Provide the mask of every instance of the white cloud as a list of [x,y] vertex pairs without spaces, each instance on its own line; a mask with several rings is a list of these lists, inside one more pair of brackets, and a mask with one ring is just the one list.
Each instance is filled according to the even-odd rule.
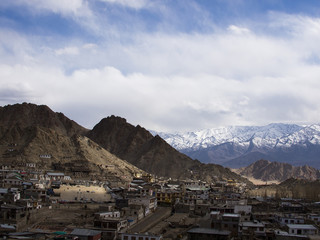
[[120,5],[126,7],[133,8],[138,10],[147,7],[150,3],[146,0],[99,0],[103,2],[110,3]]
[[[316,59],[320,52],[319,41],[320,37],[319,26],[319,19],[302,17],[273,15],[273,21],[283,25],[271,27],[282,30],[284,26],[287,32],[286,36],[255,32],[254,28],[240,28],[235,24],[221,31],[206,33],[177,34],[161,32],[152,33],[138,32],[125,40],[121,39],[121,29],[118,29],[119,38],[111,39],[103,39],[99,42],[77,41],[73,39],[56,45],[66,47],[58,48],[49,45],[49,50],[41,50],[41,42],[32,43],[32,39],[11,32],[4,40],[0,39],[0,83],[1,103],[17,100],[34,102],[48,105],[54,109],[63,113],[87,127],[91,127],[103,117],[113,114],[127,118],[129,122],[157,130],[191,130],[219,125],[232,125],[263,124],[282,121],[303,122],[317,122],[319,118],[320,104],[319,88],[320,64],[315,61],[310,62],[310,56]],[[289,24],[284,25],[284,18]]]
[[230,25],[228,28],[229,31],[236,34],[246,34],[250,33],[250,30],[246,28],[240,27],[234,25]]
[[60,55],[78,55],[79,53],[79,49],[76,47],[66,47],[64,48],[55,50],[55,54],[59,56]]
[[10,4],[12,4],[25,5],[37,11],[41,11],[43,10],[52,12],[57,14],[68,15],[76,16],[80,17],[89,16],[91,15],[91,11],[88,6],[88,4],[86,0],[67,0],[69,1],[61,0],[44,0],[46,1],[40,0],[18,0],[13,3]]
[[82,46],[84,49],[93,49],[98,47],[96,44],[92,43],[87,43]]
[[240,105],[248,105],[250,101],[250,98],[246,96],[243,96],[240,101],[239,104]]
[[[320,97],[317,91],[320,85],[314,77],[312,81],[313,85],[303,84],[301,79],[296,84],[288,77],[282,79],[276,78],[255,78],[242,82],[235,80],[223,78],[213,75],[194,76],[190,77],[175,75],[168,77],[157,77],[139,73],[126,75],[114,67],[107,66],[102,68],[82,69],[77,70],[70,75],[66,75],[59,68],[44,66],[29,66],[23,65],[9,66],[1,65],[0,70],[0,79],[6,79],[6,85],[1,84],[0,91],[9,90],[19,92],[22,101],[29,101],[48,105],[57,111],[61,111],[71,118],[88,127],[92,127],[103,117],[113,114],[127,118],[129,122],[153,129],[160,130],[188,130],[219,125],[240,125],[266,123],[273,121],[317,121],[318,117],[315,109],[320,109]],[[309,69],[301,69],[297,72],[305,72]],[[17,86],[23,86],[18,89]],[[74,109],[78,109],[77,113]]]

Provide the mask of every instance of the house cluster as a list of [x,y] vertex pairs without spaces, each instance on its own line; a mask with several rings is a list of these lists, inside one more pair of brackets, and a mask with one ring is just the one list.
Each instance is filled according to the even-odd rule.
[[[97,239],[114,240],[118,239],[127,240],[204,239],[277,239],[281,240],[298,239],[320,239],[318,228],[320,223],[320,204],[310,202],[300,199],[284,199],[253,197],[247,197],[246,185],[232,180],[224,180],[218,179],[213,184],[195,180],[188,180],[154,179],[150,176],[138,176],[128,183],[127,187],[115,187],[107,182],[94,182],[87,180],[75,180],[61,172],[38,172],[34,169],[25,171],[9,168],[1,170],[0,179],[1,183],[0,192],[0,235],[8,239]],[[110,199],[102,201],[80,198],[80,194],[76,194],[72,200],[65,200],[55,192],[63,186],[80,185],[89,186],[93,184],[103,186]],[[54,229],[50,228],[50,220],[46,228],[38,228],[34,225],[41,216],[48,221],[57,209],[73,212],[79,212],[78,225],[66,226],[62,224]],[[161,209],[166,209],[162,213],[157,215]]]
[[[248,197],[246,194],[246,188],[244,184],[230,180],[220,181],[210,184],[199,181],[172,181],[158,182],[153,184],[133,182],[130,186],[128,193],[133,187],[136,194],[142,196],[151,195],[156,196],[159,205],[172,207],[172,214],[187,214],[188,218],[197,217],[202,217],[207,220],[195,225],[193,224],[186,224],[187,220],[176,224],[184,227],[182,233],[186,233],[189,239],[299,239],[320,239],[318,228],[320,221],[320,204],[306,201],[302,199],[294,199],[286,198],[280,199],[256,197]],[[169,218],[167,221],[170,227],[176,227]]]
[[[141,178],[134,179],[128,188],[113,188],[106,182],[93,183],[87,180],[73,180],[68,176],[61,172],[43,172],[15,170],[11,168],[5,168],[1,170],[0,189],[0,235],[5,236],[7,239],[14,238],[46,239],[53,231],[49,231],[35,232],[29,231],[35,221],[42,216],[57,208],[78,206],[82,208],[84,205],[95,210],[87,228],[64,229],[64,235],[63,239],[74,239],[76,235],[81,239],[117,239],[122,238],[120,234],[124,232],[144,218],[152,214],[157,208],[157,201],[154,190]],[[111,200],[97,202],[92,199],[88,199],[78,198],[82,194],[77,193],[72,201],[62,199],[60,195],[55,193],[62,185],[74,185],[87,187],[92,184],[96,184],[105,188],[107,194],[113,196]],[[150,234],[145,239],[152,238]]]
[[318,228],[319,228],[319,207],[317,203],[307,203],[301,200],[293,199],[282,199],[241,198],[237,199],[227,200],[223,203],[215,203],[210,209],[210,227],[205,227],[193,228],[188,231],[189,239],[278,239],[320,239]]

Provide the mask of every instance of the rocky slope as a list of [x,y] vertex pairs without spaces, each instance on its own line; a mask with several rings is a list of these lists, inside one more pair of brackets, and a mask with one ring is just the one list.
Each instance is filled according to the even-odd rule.
[[313,125],[301,126],[293,124],[280,124],[270,124],[266,126],[259,126],[229,127],[213,129],[209,129],[193,132],[174,134],[159,133],[169,144],[192,158],[196,158],[205,163],[215,163],[234,168],[244,167],[262,158],[280,162],[287,162],[293,165],[304,165],[306,164],[320,169],[320,125],[314,124]]
[[36,170],[53,170],[65,172],[73,177],[79,177],[99,179],[105,179],[123,182],[127,181],[134,176],[135,173],[144,173],[143,171],[111,154],[100,146],[84,136],[88,130],[79,125],[66,117],[61,113],[56,113],[46,106],[39,106],[32,104],[18,104],[14,105],[10,105],[0,108],[0,161],[2,165],[24,167],[28,164],[36,164]]
[[87,137],[88,137],[112,153],[140,168],[155,175],[160,176],[176,178],[193,178],[207,180],[211,180],[217,177],[220,178],[226,178],[241,179],[239,176],[230,171],[230,170],[214,164],[204,164],[198,161],[192,159],[174,149],[160,137],[158,135],[154,136],[144,128],[127,123],[125,119],[119,117],[111,116],[100,121],[92,130],[88,132]]
[[290,178],[294,178],[312,180],[316,180],[320,178],[320,171],[314,168],[305,165],[303,166],[293,166],[287,163],[272,162],[265,160],[260,160],[255,162],[247,167],[239,169],[237,172],[242,175],[247,177],[251,177],[265,181],[278,181],[282,182]]
[[0,139],[14,137],[20,130],[25,129],[36,126],[42,128],[48,128],[53,130],[56,132],[69,136],[76,134],[84,134],[87,130],[72,120],[71,120],[66,117],[61,113],[57,113],[53,112],[50,108],[44,105],[39,105],[23,103],[23,104],[8,105],[0,108]]
[[91,130],[86,129],[66,117],[61,113],[56,113],[46,106],[23,103],[0,107],[0,163],[4,166],[19,166],[23,168],[32,163],[37,165],[35,170],[47,170],[62,171],[75,177],[85,177],[95,179],[104,179],[115,182],[123,182],[130,181],[135,173],[146,174],[143,170],[158,176],[177,178],[188,178],[201,179],[210,181],[217,178],[234,179],[245,181],[242,177],[221,166],[212,164],[204,164],[188,157],[173,148],[158,136],[153,137],[151,133],[140,126],[134,126],[128,123],[122,118],[113,116],[103,119]]
[[282,198],[305,199],[316,202],[320,201],[320,180],[313,180],[315,181],[303,179],[290,178],[283,182],[277,185],[265,185],[258,188],[252,189],[247,192],[248,196],[257,197],[255,196]]

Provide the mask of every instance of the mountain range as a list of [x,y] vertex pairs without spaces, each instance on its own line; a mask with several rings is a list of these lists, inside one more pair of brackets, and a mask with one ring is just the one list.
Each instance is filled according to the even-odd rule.
[[226,167],[236,168],[245,167],[258,160],[263,159],[267,159],[271,161],[289,163],[296,166],[307,165],[320,169],[320,125],[316,124],[310,125],[302,125],[276,123],[278,124],[270,124],[266,126],[238,126],[208,129],[194,132],[180,133],[157,133],[172,146],[181,152],[193,158],[205,163],[211,163],[220,164]]
[[213,164],[205,164],[191,158],[173,148],[159,136],[154,136],[141,126],[134,126],[128,123],[124,118],[112,116],[103,119],[91,130],[81,126],[61,113],[53,112],[48,106],[25,103],[0,107],[0,161],[3,166],[27,166],[31,164],[36,164],[36,169],[49,171],[62,171],[73,176],[85,176],[92,179],[105,179],[109,181],[125,183],[129,181],[137,174],[151,174],[161,177],[180,179],[186,178],[210,181],[217,179],[234,179],[250,183],[237,174],[219,165]]

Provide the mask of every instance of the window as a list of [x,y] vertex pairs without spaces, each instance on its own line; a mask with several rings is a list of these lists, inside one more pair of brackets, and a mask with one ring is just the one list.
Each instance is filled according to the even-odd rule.
[[124,236],[124,240],[128,240],[128,236]]
[[139,237],[138,240],[143,240],[143,237]]
[[136,238],[137,237],[133,236],[132,235],[131,240],[136,240]]

